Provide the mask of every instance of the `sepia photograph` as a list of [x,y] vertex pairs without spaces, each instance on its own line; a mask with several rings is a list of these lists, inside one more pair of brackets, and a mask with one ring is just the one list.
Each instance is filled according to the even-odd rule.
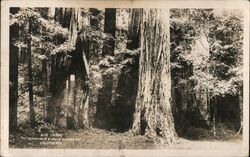
[[[30,154],[26,152],[23,156],[29,155],[34,157],[36,150],[58,150],[60,156],[74,156],[74,154],[61,154],[66,150],[90,151],[76,156],[193,156],[191,150],[197,150],[207,152],[195,156],[220,156],[227,152],[229,156],[248,156],[248,147],[249,111],[249,71],[248,40],[245,34],[249,34],[249,23],[245,20],[247,16],[245,8],[201,7],[163,7],[126,5],[122,7],[109,5],[101,7],[89,6],[84,7],[84,3],[79,6],[22,6],[15,5],[9,6],[5,15],[9,22],[4,24],[8,28],[7,51],[1,51],[1,64],[6,60],[7,64],[1,65],[1,115],[5,111],[5,121],[1,118],[1,142],[3,142],[3,131],[7,130],[6,145],[0,152],[2,154],[5,148],[15,151],[31,150]],[[3,89],[3,77],[8,81],[5,86],[9,89]],[[59,154],[51,153],[44,156],[56,156]],[[15,156],[10,150],[6,156]],[[174,155],[166,152],[174,149]],[[4,68],[9,70],[3,76]],[[8,61],[2,57],[8,55]],[[158,153],[148,154],[152,150]],[[109,154],[102,152],[109,149]],[[4,110],[3,104],[9,110]],[[218,152],[212,155],[210,151]]]

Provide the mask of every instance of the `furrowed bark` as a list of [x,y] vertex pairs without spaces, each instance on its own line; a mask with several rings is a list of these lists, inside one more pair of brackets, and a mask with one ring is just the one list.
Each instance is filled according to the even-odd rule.
[[[85,82],[86,90],[85,88],[84,93],[82,97],[80,108],[83,111],[79,114],[82,114],[82,124],[84,128],[88,128],[90,127],[89,120],[89,113],[88,115],[89,109],[89,85],[88,81],[90,77],[89,74],[89,65],[86,54],[85,54],[87,50],[86,48],[84,51],[83,49],[82,56],[84,65],[85,71],[84,69],[85,78],[87,82]],[[83,42],[86,43],[86,42],[87,41]],[[86,40],[88,39],[83,39]]]
[[142,29],[142,50],[140,58],[139,77],[139,85],[137,98],[136,103],[136,107],[134,117],[134,122],[132,127],[132,131],[136,134],[140,134],[144,135],[160,140],[161,143],[167,143],[169,144],[175,142],[176,133],[174,127],[174,122],[170,104],[171,96],[171,87],[170,64],[170,56],[169,25],[168,21],[169,15],[169,10],[148,9],[144,11],[143,17],[143,21],[144,25]]
[[130,14],[130,18],[128,28],[128,40],[132,40],[131,41],[127,43],[127,49],[133,50],[139,48],[140,46],[141,27],[142,19],[143,9],[132,9],[131,13]]

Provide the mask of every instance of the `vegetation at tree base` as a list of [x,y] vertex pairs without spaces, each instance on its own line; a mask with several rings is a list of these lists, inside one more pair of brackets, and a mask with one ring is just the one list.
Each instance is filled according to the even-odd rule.
[[10,8],[10,130],[11,136],[20,133],[34,134],[64,132],[71,130],[86,132],[95,129],[114,131],[124,135],[129,130],[128,136],[135,137],[142,136],[141,141],[146,137],[157,143],[168,144],[175,143],[179,137],[192,138],[206,138],[212,136],[216,138],[227,136],[225,132],[233,134],[241,130],[242,125],[243,93],[243,14],[237,10],[201,9],[172,9],[168,10],[154,9],[147,9],[107,8],[103,9],[91,8]]

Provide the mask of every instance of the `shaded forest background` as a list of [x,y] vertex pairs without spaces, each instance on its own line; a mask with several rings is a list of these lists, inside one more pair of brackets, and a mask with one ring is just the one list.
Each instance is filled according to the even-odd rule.
[[150,9],[133,9],[107,8],[103,9],[89,8],[10,8],[10,129],[10,133],[19,132],[29,134],[51,133],[66,130],[76,130],[97,128],[119,132],[131,131],[135,134],[144,135],[165,143],[173,143],[178,136],[187,138],[200,139],[207,137],[219,138],[228,134],[241,133],[242,123],[242,92],[243,82],[242,78],[243,56],[243,14],[237,10],[198,9],[172,9],[168,10]]

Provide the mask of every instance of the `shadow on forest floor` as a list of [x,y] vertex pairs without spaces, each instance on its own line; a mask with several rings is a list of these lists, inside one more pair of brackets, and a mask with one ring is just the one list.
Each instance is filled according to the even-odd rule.
[[213,129],[198,128],[192,127],[188,128],[180,137],[185,138],[183,139],[194,140],[194,141],[196,140],[200,141],[201,140],[211,140],[228,141],[232,141],[230,140],[235,139],[240,138],[238,137],[242,135],[237,134],[234,128],[231,127],[233,126],[229,126],[225,124],[219,123],[221,124],[217,124],[216,129],[216,136],[214,136],[214,134]]
[[[10,147],[13,148],[64,148],[70,148],[99,149],[201,149],[209,147],[210,148],[230,148],[228,147],[236,148],[241,147],[242,136],[238,134],[234,134],[230,135],[230,139],[216,139],[212,138],[208,139],[192,140],[181,138],[179,138],[175,144],[169,145],[156,144],[150,139],[144,136],[133,136],[131,132],[118,133],[113,131],[109,131],[100,129],[93,128],[89,130],[66,131],[62,134],[50,134],[46,136],[37,135],[36,137],[26,134],[25,136],[19,133],[10,135]],[[62,135],[62,138],[59,136]]]

